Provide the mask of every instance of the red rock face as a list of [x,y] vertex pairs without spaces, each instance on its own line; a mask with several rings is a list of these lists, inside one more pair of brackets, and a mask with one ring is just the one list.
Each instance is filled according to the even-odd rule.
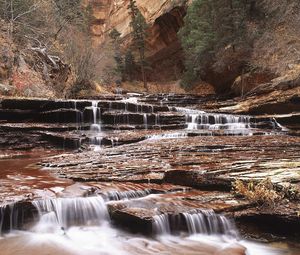
[[177,33],[184,23],[183,19],[186,13],[186,10],[184,6],[179,6],[172,9],[171,11],[164,14],[156,19],[153,25],[150,29],[151,33],[150,39],[148,42],[149,45],[148,60],[151,64],[152,70],[155,75],[148,78],[155,81],[158,80],[162,81],[173,80],[178,80],[180,75],[182,72],[184,67],[183,64],[183,54],[182,49]]
[[[163,81],[178,80],[183,68],[183,56],[181,46],[176,34],[183,25],[183,19],[186,13],[186,1],[179,1],[175,2],[168,0],[154,2],[149,0],[138,0],[137,4],[149,25],[149,36],[147,42],[147,50],[146,54],[151,67],[151,75],[148,73],[148,80],[153,81]],[[130,31],[130,17],[127,8],[129,0],[88,0],[92,9],[93,17],[91,25],[91,31],[96,45],[103,43],[107,38],[109,31],[113,28],[117,29],[121,34],[123,39],[123,45],[124,49],[128,48],[131,44]]]

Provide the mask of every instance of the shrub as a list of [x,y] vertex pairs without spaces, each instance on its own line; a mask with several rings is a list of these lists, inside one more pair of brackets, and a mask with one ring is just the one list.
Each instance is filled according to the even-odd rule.
[[236,195],[245,197],[248,200],[261,206],[268,207],[274,207],[282,198],[283,200],[283,195],[275,191],[274,186],[270,179],[268,178],[267,178],[261,181],[262,182],[256,183],[252,182],[246,183],[240,180],[236,180],[233,184],[233,188]]

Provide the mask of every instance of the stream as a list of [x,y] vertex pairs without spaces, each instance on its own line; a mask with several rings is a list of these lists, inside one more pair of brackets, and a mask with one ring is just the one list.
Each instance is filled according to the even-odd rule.
[[[210,255],[300,255],[298,243],[287,238],[281,239],[255,241],[247,240],[240,232],[233,217],[234,213],[249,207],[248,202],[235,197],[229,192],[231,179],[240,176],[244,179],[272,175],[278,166],[286,170],[281,172],[275,172],[278,184],[292,172],[291,167],[299,167],[299,138],[287,135],[287,130],[273,118],[258,118],[254,116],[213,113],[181,106],[167,107],[160,102],[151,104],[140,103],[138,99],[130,97],[126,99],[55,102],[53,108],[43,102],[40,107],[45,107],[27,120],[7,120],[1,123],[1,128],[16,138],[20,132],[28,135],[28,140],[22,139],[23,148],[34,146],[29,149],[17,150],[13,143],[6,142],[11,146],[0,150],[0,180],[1,184],[0,201],[0,255],[23,255],[27,254],[52,255],[84,254],[89,255],[165,254]],[[198,175],[213,173],[214,178],[202,179]],[[65,150],[57,150],[57,144],[62,145]]]

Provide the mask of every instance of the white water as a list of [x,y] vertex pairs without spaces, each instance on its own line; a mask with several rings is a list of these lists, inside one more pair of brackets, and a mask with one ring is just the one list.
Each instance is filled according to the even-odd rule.
[[137,190],[119,191],[110,191],[106,193],[105,194],[105,198],[106,196],[108,200],[116,201],[121,200],[127,200],[139,198],[144,197],[150,194],[152,192],[148,189],[144,190]]
[[225,216],[216,214],[214,211],[210,210],[203,210],[199,212],[197,212],[183,213],[184,216],[187,224],[188,230],[190,234],[196,234],[198,233],[210,235],[213,234],[224,234],[229,236],[238,237],[238,232],[236,229],[234,224],[227,218]]
[[144,128],[147,130],[148,128],[148,117],[146,113],[144,114],[143,115]]
[[243,115],[238,116],[225,114],[219,114],[207,113],[203,111],[177,107],[176,110],[185,114],[186,118],[186,130],[194,131],[197,130],[208,130],[210,131],[223,130],[224,134],[231,135],[252,135],[253,133],[251,125],[255,126],[255,123],[251,123],[251,116],[241,116]]
[[98,106],[98,101],[92,101],[93,122],[90,128],[91,132],[90,142],[93,146],[94,144],[94,151],[100,151],[101,149],[101,144],[103,137],[102,137],[101,118],[101,114],[100,109]]
[[102,197],[98,196],[99,197],[91,197],[83,198],[85,197],[71,198],[60,198],[34,201],[33,204],[37,209],[39,213],[40,219],[39,223],[37,224],[36,229],[39,233],[41,229],[49,227],[54,227],[55,225],[59,228],[67,229],[71,226],[78,226],[99,225],[103,221],[108,219],[108,215],[107,208],[104,201]]
[[197,130],[202,129],[215,130],[219,130],[223,129],[228,130],[246,130],[251,128],[250,123],[250,117],[248,116],[233,116],[229,115],[211,114],[191,114],[187,116],[186,120],[187,119],[186,123],[188,131],[189,130]]
[[[226,217],[222,215],[217,214],[212,210],[204,210],[196,211],[197,210],[189,212],[183,213],[184,221],[177,219],[176,222],[186,226],[190,235],[198,234],[213,235],[224,235],[236,238],[239,236],[238,232],[233,222]],[[162,235],[171,234],[172,227],[170,221],[170,217],[173,217],[166,214],[155,215],[153,222],[153,229],[155,234]]]
[[[101,197],[82,197],[80,198],[60,198],[48,200],[42,200],[34,202],[40,216],[38,221],[30,231],[13,231],[0,239],[0,255],[25,255],[29,254],[50,255],[129,255],[138,255],[143,254],[154,255],[158,254],[175,255],[189,254],[190,255],[213,255],[244,254],[242,253],[225,253],[229,250],[242,251],[246,248],[246,255],[267,255],[284,254],[283,251],[272,249],[264,246],[235,239],[231,231],[235,231],[234,226],[223,216],[217,215],[212,211],[191,212],[185,216],[191,236],[172,236],[169,218],[167,214],[156,215],[153,220],[154,232],[159,235],[154,239],[128,233],[118,230],[111,226],[109,219],[105,202]],[[140,193],[136,191],[135,195],[127,193],[119,194],[115,198],[126,197],[136,197]],[[201,214],[204,218],[200,218]],[[200,226],[204,226],[201,230]]]
[[278,127],[284,132],[290,131],[289,130],[289,129],[283,126],[279,123],[277,122],[276,118],[274,118],[272,119],[274,124],[274,128]]
[[147,139],[152,140],[170,139],[177,139],[184,138],[188,137],[188,133],[184,132],[175,132],[173,133],[169,133],[159,134],[149,135],[148,134]]
[[171,234],[171,228],[169,220],[169,218],[168,214],[161,214],[159,215],[155,215],[153,219],[152,228],[153,226],[153,232],[158,235],[167,235]]
[[[63,233],[46,233],[24,232],[16,232],[11,234],[0,241],[0,245],[1,255],[26,255],[30,254],[45,255],[145,255],[156,255],[160,254],[171,255],[237,255],[244,254],[239,251],[246,249],[246,255],[281,255],[286,254],[282,251],[270,248],[265,246],[243,241],[229,240],[223,237],[216,236],[196,235],[187,237],[169,236],[162,236],[156,239],[152,239],[140,236],[133,235],[119,231],[107,224],[103,224],[99,227],[86,227],[82,228],[74,227]],[[230,248],[236,250],[236,253],[231,252],[227,252]]]
[[139,98],[135,97],[135,95],[130,96],[129,98],[123,99],[120,101],[134,104],[138,104],[138,99]]
[[82,126],[83,120],[83,112],[81,112],[81,111],[77,109],[77,101],[75,100],[73,100],[74,108],[76,112],[76,126],[77,132],[79,129],[80,131]]

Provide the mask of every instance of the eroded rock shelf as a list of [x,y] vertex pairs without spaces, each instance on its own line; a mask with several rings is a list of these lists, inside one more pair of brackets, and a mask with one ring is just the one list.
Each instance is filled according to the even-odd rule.
[[[5,232],[14,229],[28,229],[42,211],[52,210],[57,211],[59,205],[72,208],[73,204],[93,209],[96,204],[104,201],[107,212],[103,211],[102,216],[107,214],[116,227],[144,234],[194,232],[229,234],[227,219],[235,220],[244,236],[261,237],[261,231],[276,234],[276,238],[286,237],[287,233],[280,231],[282,225],[294,227],[293,238],[297,238],[299,222],[299,198],[294,194],[300,190],[300,137],[283,125],[288,123],[296,130],[298,114],[252,116],[248,115],[224,114],[218,108],[210,109],[208,99],[178,95],[152,95],[146,97],[142,95],[106,97],[93,100],[27,100],[5,99],[1,100],[0,117],[0,141],[2,150],[0,160],[6,168],[0,175],[2,186],[0,197],[0,231]],[[268,178],[278,191],[287,190],[295,193],[286,193],[286,197],[274,209],[259,207],[254,203],[242,197],[237,197],[232,191],[234,181],[239,180],[254,185]],[[205,219],[208,223],[213,219],[222,227],[210,228],[205,225],[192,227],[191,221]],[[257,221],[261,228],[256,235],[246,230]],[[80,224],[86,221],[76,214],[67,224]],[[279,227],[275,229],[270,227],[275,221]],[[231,104],[225,101],[222,105]],[[84,203],[82,197],[87,199]]]

